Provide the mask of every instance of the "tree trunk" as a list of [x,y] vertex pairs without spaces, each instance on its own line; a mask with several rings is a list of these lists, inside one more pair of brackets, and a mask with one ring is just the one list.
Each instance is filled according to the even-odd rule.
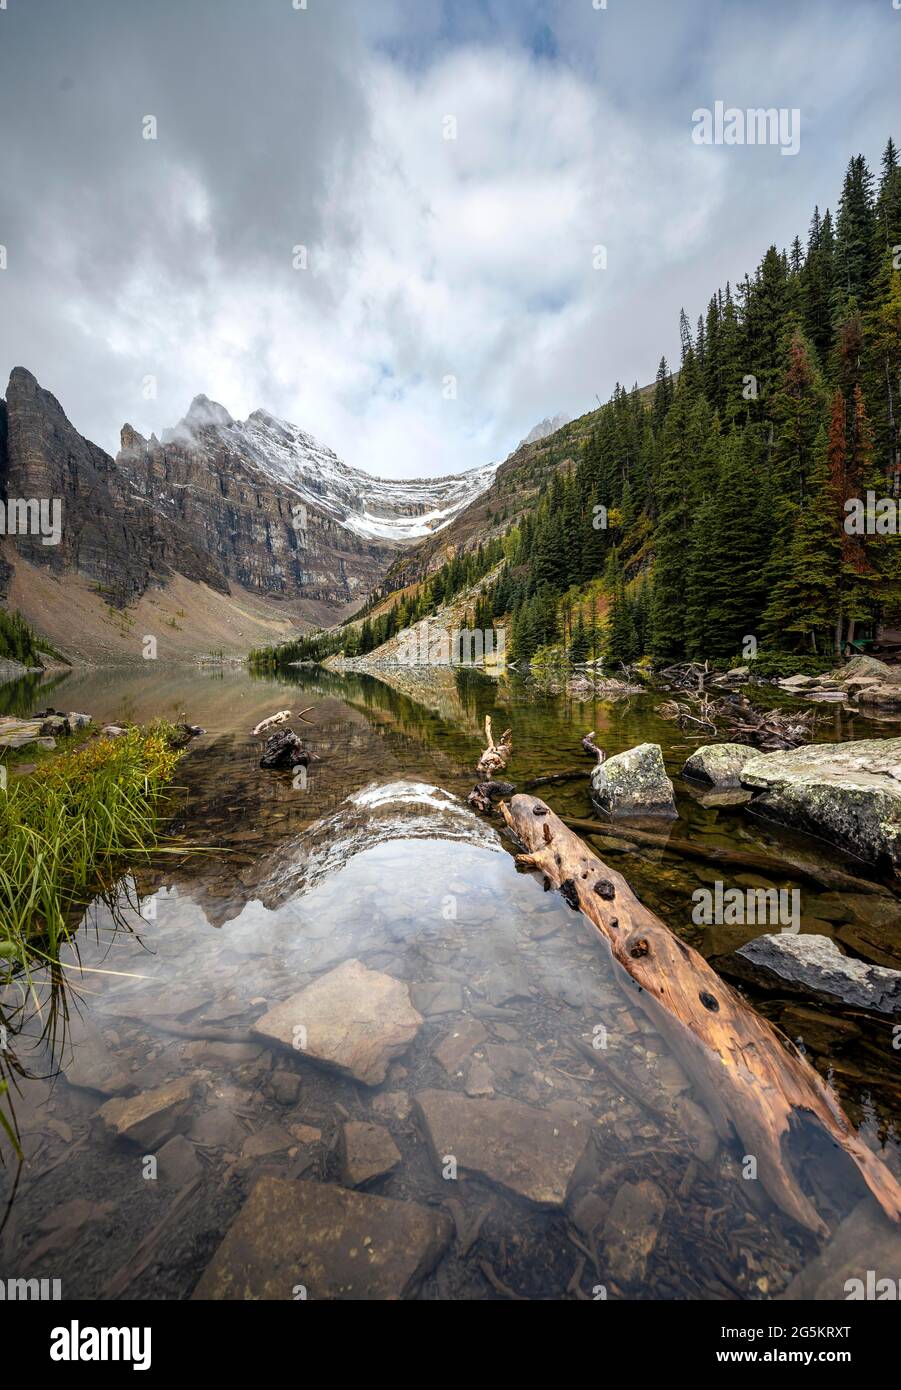
[[787,1137],[805,1118],[817,1123],[847,1153],[889,1218],[901,1221],[901,1186],[880,1158],[860,1140],[831,1091],[797,1050],[718,976],[708,963],[638,900],[623,877],[605,865],[541,800],[520,794],[501,806],[507,825],[527,851],[516,862],[544,874],[575,910],[581,910],[608,942],[614,958],[638,988],[634,998],[661,1032],[694,1082],[722,1141],[738,1134],[746,1157],[756,1158],[758,1175],[769,1196],[789,1216],[821,1237],[829,1232],[788,1165]]

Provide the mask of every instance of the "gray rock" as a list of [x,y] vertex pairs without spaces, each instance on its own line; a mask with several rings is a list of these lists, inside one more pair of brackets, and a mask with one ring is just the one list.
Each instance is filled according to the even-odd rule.
[[267,1175],[259,1179],[194,1291],[192,1299],[293,1300],[302,1288],[307,1299],[391,1300],[411,1296],[444,1253],[454,1227],[448,1216],[413,1203],[396,1201],[327,1184],[290,1180]]
[[856,693],[857,703],[862,711],[870,707],[877,711],[901,711],[901,684],[877,683],[859,687]]
[[424,1020],[411,1004],[408,985],[380,972],[369,970],[358,960],[349,960],[329,972],[286,1001],[279,1004],[258,1020],[253,1030],[260,1037],[295,1049],[297,1054],[373,1086],[384,1082],[389,1062],[406,1051],[418,1033]]
[[780,823],[812,833],[874,865],[887,859],[901,875],[901,738],[815,745],[752,757],[742,770],[742,783],[757,793],[750,809]]
[[718,962],[723,971],[768,988],[795,994],[812,995],[825,1001],[887,1017],[901,1017],[901,972],[874,965],[843,955],[830,937],[817,935],[784,933],[758,936]]
[[666,773],[660,745],[646,743],[625,752],[615,755],[593,770],[591,780],[591,796],[601,811],[612,816],[677,816],[672,784]]
[[834,673],[835,677],[846,684],[854,679],[872,679],[888,683],[901,683],[901,667],[890,665],[873,657],[865,655],[855,655],[844,666]]
[[415,1008],[424,1015],[428,1017],[449,1013],[459,1013],[463,1006],[461,986],[450,982],[429,982],[420,984],[414,984],[411,989],[412,1001]]
[[204,1112],[195,1119],[189,1132],[192,1140],[196,1143],[206,1147],[228,1149],[234,1151],[240,1150],[248,1133],[229,1109],[219,1105]]
[[157,1156],[159,1174],[166,1183],[178,1190],[201,1175],[203,1167],[198,1159],[193,1145],[182,1135],[176,1135],[161,1147]]
[[342,1126],[339,1143],[339,1153],[342,1183],[350,1187],[357,1187],[396,1168],[401,1160],[401,1155],[388,1130],[381,1126],[365,1122],[349,1121]]
[[101,1124],[112,1137],[145,1146],[149,1149],[156,1148],[172,1133],[188,1111],[193,1091],[192,1083],[187,1078],[181,1078],[133,1097],[116,1097],[106,1102],[97,1113]]
[[436,1168],[442,1172],[449,1156],[456,1158],[458,1175],[480,1175],[543,1208],[560,1208],[565,1202],[569,1181],[586,1146],[590,1134],[588,1121],[568,1124],[554,1114],[511,1099],[470,1099],[456,1092],[424,1090],[414,1097]]
[[741,769],[756,755],[754,750],[745,745],[734,743],[722,743],[699,747],[686,761],[682,769],[683,776],[716,788],[726,790],[741,788]]

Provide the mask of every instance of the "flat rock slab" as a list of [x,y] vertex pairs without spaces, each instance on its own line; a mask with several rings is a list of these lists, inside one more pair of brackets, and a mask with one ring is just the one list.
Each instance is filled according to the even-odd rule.
[[887,1017],[901,1017],[901,972],[865,962],[842,954],[832,939],[822,935],[782,933],[758,936],[718,963],[725,972],[767,988],[816,997],[825,1001]]
[[392,1171],[401,1162],[401,1155],[388,1130],[379,1125],[351,1120],[342,1126],[339,1148],[342,1180],[346,1186],[357,1187],[368,1181]]
[[97,1113],[100,1121],[111,1136],[150,1147],[168,1138],[188,1111],[193,1093],[193,1085],[188,1078],[180,1078],[164,1085],[131,1097],[117,1097],[106,1102]]
[[449,1156],[456,1160],[458,1173],[479,1175],[541,1207],[560,1208],[565,1202],[569,1181],[587,1143],[590,1130],[588,1122],[568,1123],[557,1115],[511,1099],[471,1099],[454,1091],[424,1090],[414,1097],[437,1170],[445,1170]]
[[660,745],[645,743],[608,759],[592,770],[590,795],[600,810],[611,816],[659,816],[673,818],[677,816],[672,783],[666,773]]
[[782,824],[812,833],[874,865],[887,859],[901,875],[901,738],[818,745],[750,757],[741,772],[742,783],[757,793],[750,809]]
[[449,1244],[453,1229],[450,1219],[442,1213],[414,1204],[352,1191],[333,1185],[268,1176],[260,1177],[192,1294],[194,1300],[294,1300],[301,1285],[309,1299],[397,1300],[410,1296],[433,1268]]
[[42,720],[23,720],[10,717],[0,718],[0,748],[17,749],[38,740],[41,734]]
[[389,1063],[408,1049],[423,1024],[422,1016],[412,1007],[408,985],[384,973],[367,969],[359,960],[350,960],[335,968],[286,1001],[274,1007],[257,1022],[253,1030],[260,1037],[296,1050],[299,1054],[373,1087],[384,1081]]

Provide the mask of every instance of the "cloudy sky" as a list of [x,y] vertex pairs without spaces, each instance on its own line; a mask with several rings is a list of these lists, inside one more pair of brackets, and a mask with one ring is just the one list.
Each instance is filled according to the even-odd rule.
[[[305,0],[169,0],[5,0],[0,0],[0,246],[0,374],[24,364],[58,397],[77,428],[113,453],[125,419],[147,435],[175,422],[202,391],[239,417],[260,406],[306,427],[349,462],[388,477],[420,476],[460,470],[500,458],[545,414],[580,415],[622,382],[652,380],[661,352],[677,357],[679,306],[695,320],[715,286],[753,269],[771,240],[782,246],[806,229],[813,204],[835,204],[848,156],[863,151],[875,168],[889,132],[900,142],[901,8],[882,0],[539,0]],[[730,106],[799,108],[801,151],[791,158],[775,147],[701,147],[692,141],[692,113],[721,99]]]

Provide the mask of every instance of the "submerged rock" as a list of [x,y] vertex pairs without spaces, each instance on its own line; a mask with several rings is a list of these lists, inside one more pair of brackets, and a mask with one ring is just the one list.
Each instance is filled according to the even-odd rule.
[[886,859],[901,875],[901,738],[816,745],[751,757],[742,770],[741,783],[757,792],[750,809],[780,823],[812,833],[874,865]]
[[591,778],[591,796],[599,809],[611,816],[639,816],[646,815],[677,817],[672,783],[666,773],[660,746],[652,743],[645,743],[608,759],[593,770]]
[[393,1200],[349,1190],[333,1185],[265,1176],[259,1179],[192,1294],[194,1300],[229,1299],[273,1300],[312,1299],[394,1300],[413,1294],[447,1248],[454,1228],[448,1216],[413,1203]]
[[647,1263],[656,1245],[667,1204],[663,1191],[652,1181],[642,1180],[636,1183],[625,1183],[619,1190],[605,1221],[603,1235],[606,1252],[604,1268],[618,1285],[636,1286],[645,1283]]
[[896,1299],[901,1268],[901,1232],[883,1213],[873,1198],[869,1195],[857,1205],[839,1225],[826,1248],[799,1272],[779,1297],[785,1300],[825,1300]]
[[712,787],[726,790],[741,789],[741,769],[757,754],[746,745],[734,743],[722,743],[699,747],[686,761],[682,769],[683,776]]
[[901,1017],[901,972],[874,965],[843,955],[830,937],[818,935],[784,933],[759,936],[746,943],[737,951],[718,962],[723,971],[766,988],[797,994],[812,995],[829,1003],[835,1003],[887,1017]]
[[414,1097],[437,1170],[443,1172],[449,1158],[455,1159],[459,1173],[479,1175],[542,1207],[560,1208],[565,1202],[569,1182],[589,1138],[588,1122],[568,1122],[553,1113],[510,1099],[470,1099],[454,1091],[424,1090]]
[[408,985],[383,973],[367,969],[358,959],[344,962],[289,999],[275,1006],[258,1020],[253,1030],[261,1038],[295,1049],[298,1055],[332,1068],[374,1087],[384,1081],[389,1062],[407,1050],[422,1026],[423,1018],[412,1006]]
[[349,1187],[357,1187],[396,1168],[401,1160],[401,1155],[388,1130],[381,1126],[367,1122],[349,1121],[342,1126],[339,1147],[342,1182]]
[[187,1113],[194,1088],[188,1078],[180,1078],[149,1091],[127,1098],[117,1097],[106,1102],[97,1113],[98,1119],[112,1137],[151,1147],[159,1144],[170,1136]]

